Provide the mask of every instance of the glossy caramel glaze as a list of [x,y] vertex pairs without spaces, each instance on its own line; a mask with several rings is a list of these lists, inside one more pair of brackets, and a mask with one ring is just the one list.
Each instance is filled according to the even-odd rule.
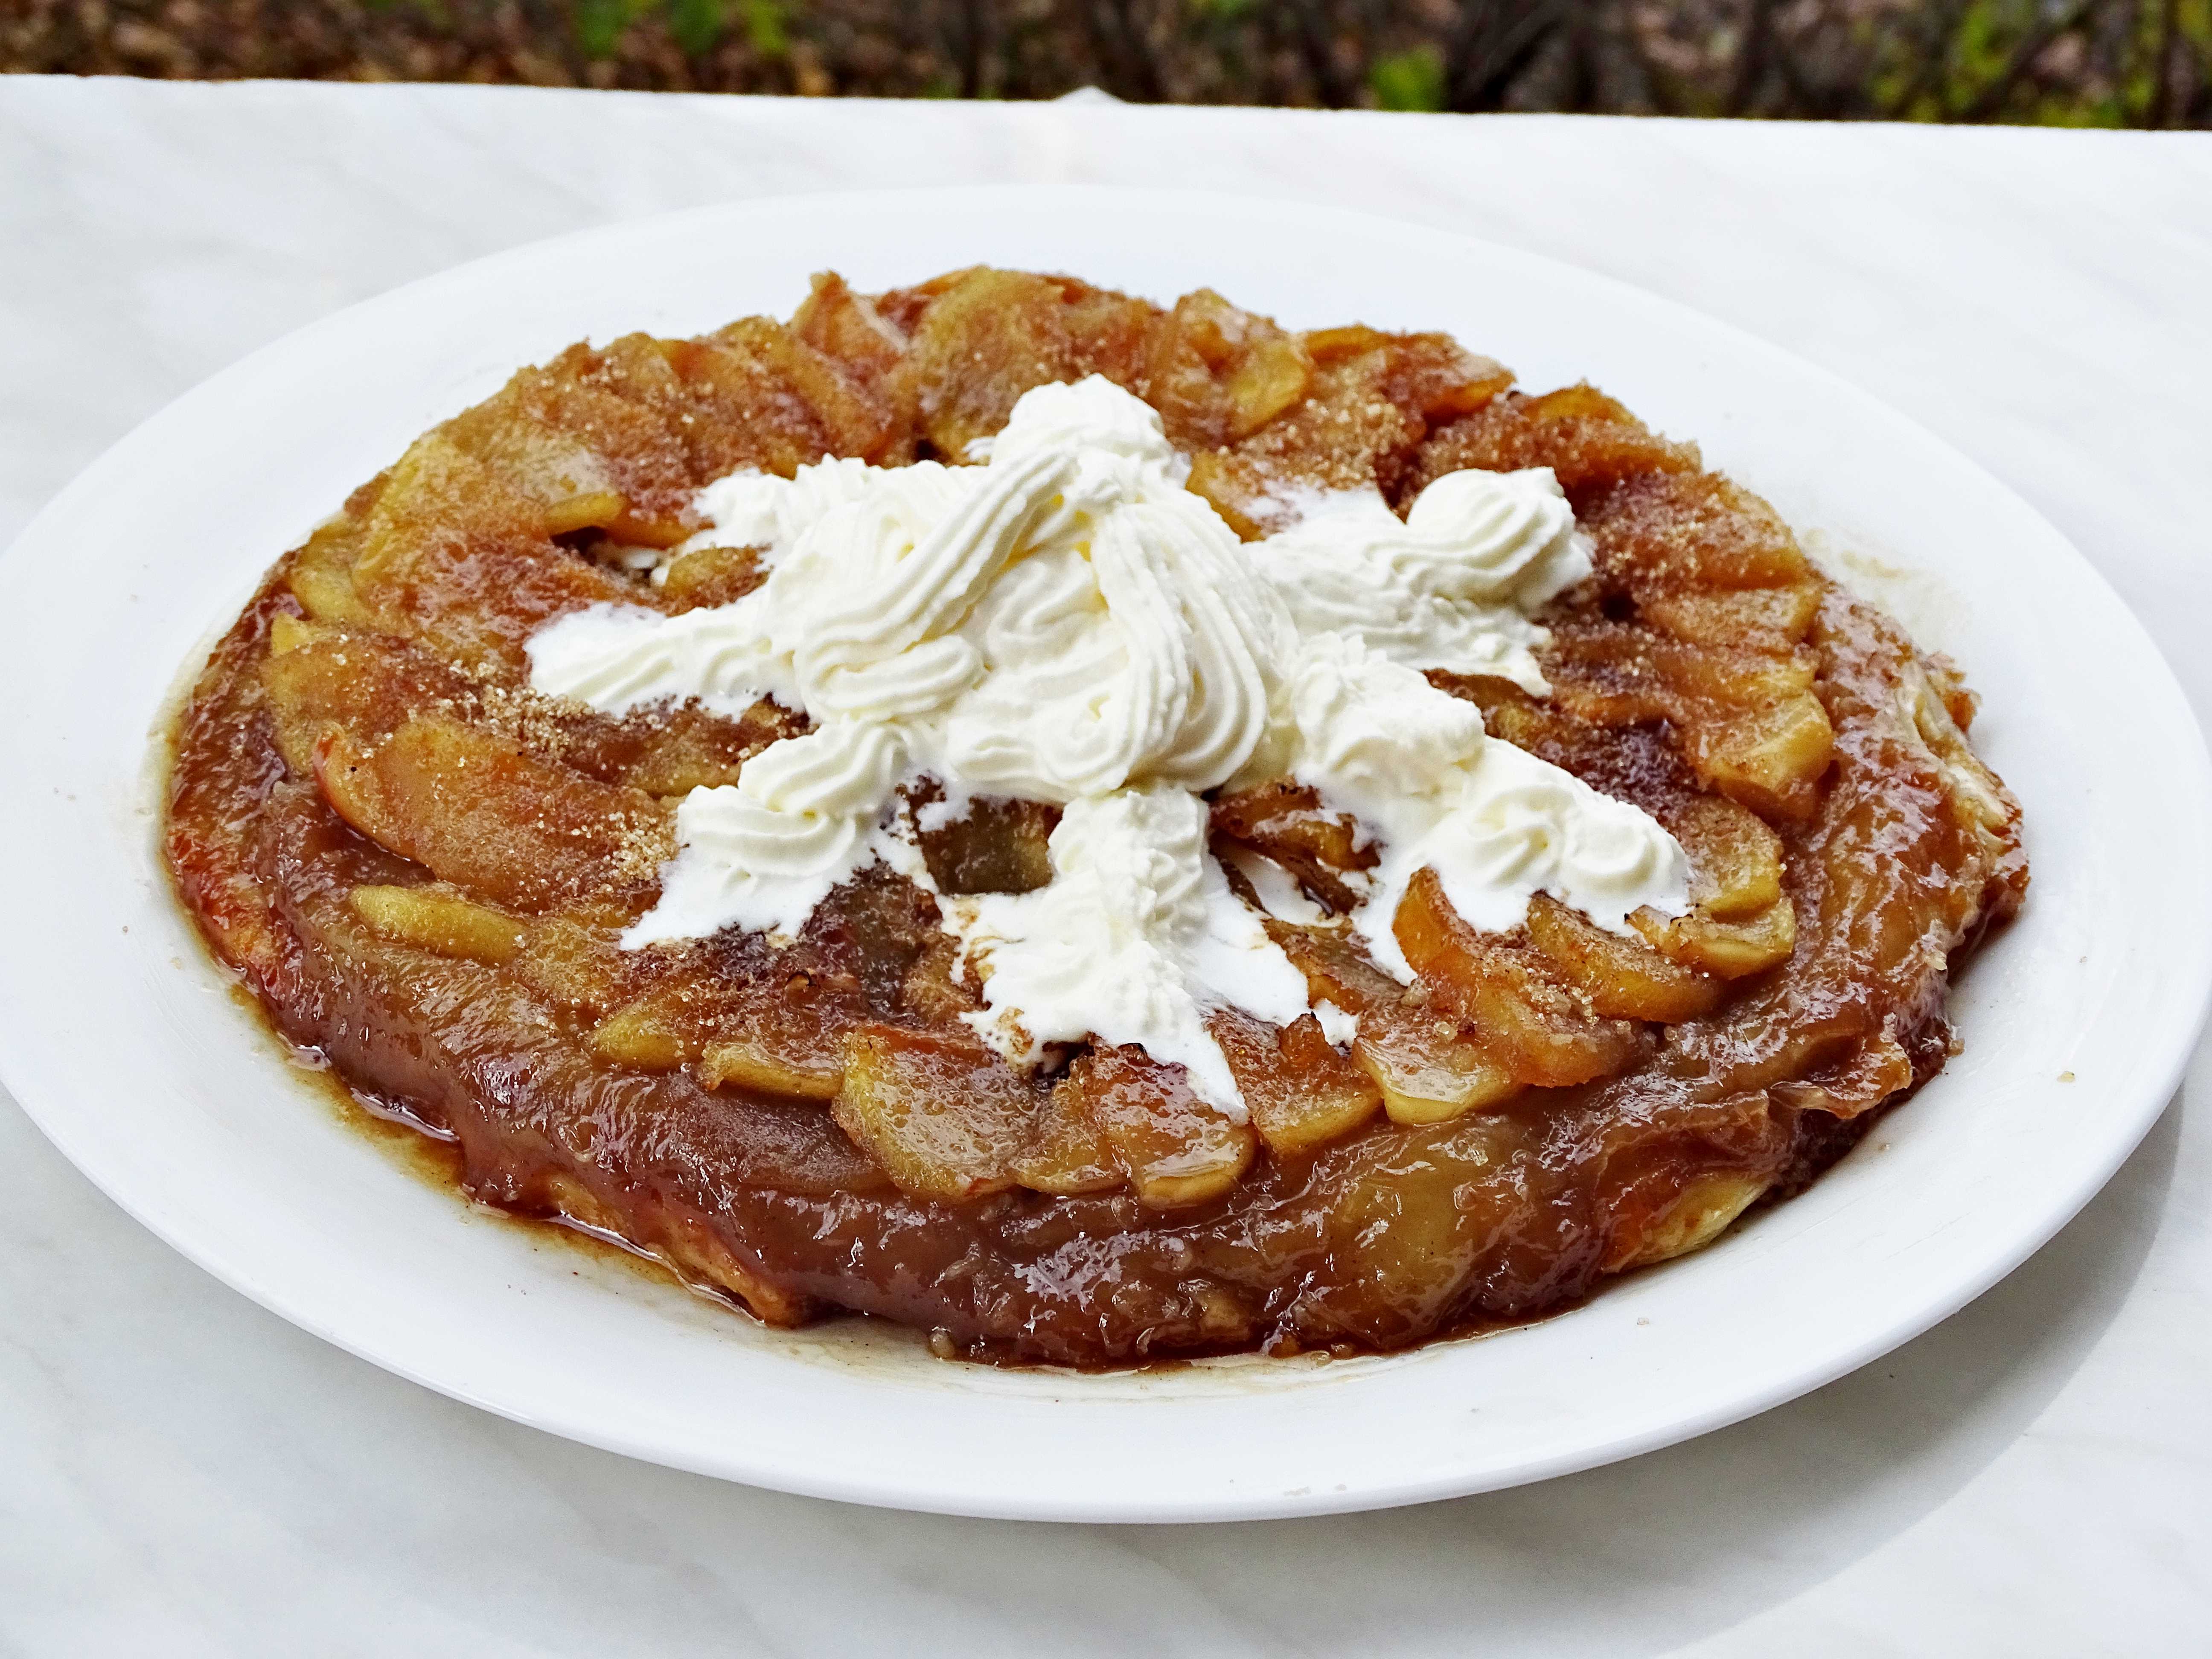
[[[1771,510],[1586,386],[1532,398],[1443,337],[1285,331],[1204,293],[1164,310],[1066,279],[972,270],[870,301],[825,277],[790,325],[753,319],[702,340],[579,347],[423,440],[281,564],[213,656],[177,731],[166,848],[182,899],[289,1041],[319,1052],[356,1091],[452,1134],[471,1196],[617,1234],[777,1324],[842,1307],[930,1328],[980,1357],[1091,1365],[1258,1346],[1386,1348],[1565,1306],[1612,1273],[1697,1248],[1752,1202],[1796,1192],[1944,1062],[1950,969],[2026,890],[2016,806],[1966,744],[1972,703],[1954,670],[1811,568]],[[1521,934],[1477,936],[1417,883],[1398,929],[1421,975],[1409,993],[1376,972],[1334,927],[1275,929],[1316,988],[1363,1017],[1358,1047],[1231,1018],[1216,1028],[1254,1105],[1254,1128],[1227,1126],[1139,1050],[1069,1053],[1033,1078],[977,1049],[957,1016],[975,1005],[921,891],[879,868],[836,892],[788,949],[743,934],[625,953],[613,936],[653,901],[673,802],[805,722],[767,703],[734,721],[687,706],[614,720],[528,693],[520,642],[550,617],[605,598],[673,609],[727,601],[759,579],[743,550],[680,560],[665,588],[644,585],[631,555],[684,537],[690,492],[739,465],[787,472],[824,454],[957,457],[1031,385],[1096,371],[1148,398],[1195,462],[1191,483],[1248,536],[1265,532],[1291,485],[1376,486],[1399,505],[1456,466],[1553,465],[1597,548],[1598,574],[1554,607],[1546,700],[1485,681],[1438,682],[1482,705],[1490,729],[1658,816],[1692,854],[1693,913],[1624,942],[1541,904]],[[1217,844],[1276,860],[1328,907],[1366,854],[1346,826],[1288,782],[1215,803]],[[1049,809],[1000,802],[924,849],[949,890],[1018,890],[1042,880]]]

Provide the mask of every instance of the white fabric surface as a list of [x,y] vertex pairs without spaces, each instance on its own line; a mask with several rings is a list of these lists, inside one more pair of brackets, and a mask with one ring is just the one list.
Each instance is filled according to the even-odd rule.
[[[1545,1486],[1390,1514],[1230,1528],[1065,1528],[899,1516],[757,1492],[627,1462],[494,1419],[380,1372],[266,1315],[168,1251],[100,1196],[1,1098],[0,1652],[44,1655],[833,1653],[2164,1656],[2203,1652],[2212,1620],[2212,1129],[2178,1100],[2118,1179],[2057,1240],[1997,1289],[1929,1335],[1811,1397],[1686,1446]],[[1966,450],[2044,510],[2106,572],[2161,641],[2201,713],[2212,708],[2212,666],[2198,641],[2212,599],[2212,137],[1608,121],[720,100],[451,88],[221,87],[9,78],[0,97],[0,542],[106,444],[198,380],[288,330],[404,280],[546,234],[726,198],[902,183],[1073,180],[1181,184],[1328,201],[1479,234],[1604,270],[1721,315],[1856,380]],[[2202,1048],[2184,1096],[2212,1082]]]

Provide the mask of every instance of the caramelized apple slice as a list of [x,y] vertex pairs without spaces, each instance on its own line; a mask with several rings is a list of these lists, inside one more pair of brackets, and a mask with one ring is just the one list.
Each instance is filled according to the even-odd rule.
[[1625,1231],[1605,1262],[1609,1272],[1657,1263],[1690,1254],[1712,1243],[1768,1188],[1768,1179],[1736,1171],[1716,1171],[1694,1176],[1662,1212],[1638,1227]]
[[728,605],[756,590],[767,578],[756,549],[712,546],[698,549],[677,557],[666,566],[661,588],[662,597],[672,611],[679,611]]
[[692,425],[684,428],[696,477],[713,477],[748,468],[788,478],[799,466],[818,461],[828,449],[827,437],[809,405],[747,342],[743,329],[680,343],[671,361],[697,412]]
[[1386,1005],[1362,1016],[1359,1032],[1352,1046],[1352,1057],[1376,1083],[1389,1116],[1401,1126],[1439,1123],[1506,1103],[1524,1091],[1524,1083],[1453,1020],[1410,1005]]
[[1531,1125],[1511,1115],[1493,1114],[1429,1127],[1393,1129],[1352,1143],[1335,1177],[1338,1186],[1325,1223],[1336,1283],[1356,1287],[1368,1329],[1382,1337],[1432,1331],[1455,1304],[1463,1307],[1470,1288],[1469,1269],[1516,1235],[1541,1237],[1547,1230],[1542,1200],[1522,1161]]
[[1205,500],[1243,542],[1256,542],[1280,526],[1267,512],[1265,489],[1251,476],[1250,469],[1223,451],[1206,447],[1194,455],[1185,487]]
[[704,1045],[696,1024],[683,1004],[679,988],[662,986],[602,1018],[592,1034],[592,1048],[599,1057],[622,1066],[645,1072],[669,1072],[698,1057]]
[[1887,1016],[1881,1028],[1856,1042],[1839,1062],[1823,1066],[1814,1076],[1774,1084],[1768,1091],[1773,1103],[1799,1110],[1814,1110],[1846,1120],[1869,1109],[1914,1083],[1917,1073],[1912,1057],[1898,1040],[1896,1016]]
[[1289,870],[1308,889],[1340,913],[1354,907],[1358,874],[1376,863],[1376,850],[1361,843],[1358,824],[1352,816],[1324,811],[1316,790],[1283,778],[1217,799],[1212,809],[1211,825],[1214,832],[1261,853]]
[[1308,331],[1303,337],[1308,354],[1313,362],[1323,364],[1333,363],[1368,352],[1386,349],[1391,337],[1380,331],[1361,324]]
[[1376,1085],[1330,1043],[1310,1013],[1279,1030],[1238,1010],[1223,1008],[1208,1018],[1209,1028],[1221,1046],[1249,1111],[1251,1125],[1277,1158],[1301,1156],[1352,1133],[1373,1117],[1383,1103]]
[[1048,279],[1030,274],[979,269],[960,274],[930,302],[914,333],[907,368],[916,392],[922,433],[942,458],[956,463],[966,459],[970,442],[999,432],[1020,395],[1040,384],[1073,379],[1077,359],[1062,317],[1061,289]]
[[523,642],[551,617],[599,601],[635,603],[644,597],[633,581],[566,552],[551,541],[542,508],[497,470],[462,452],[441,431],[433,431],[410,447],[368,507],[357,557],[349,574],[357,598],[372,616],[393,617],[437,654],[471,665],[497,665],[520,672],[526,665]]
[[1155,1061],[1139,1048],[1100,1046],[1079,1060],[1064,1086],[1073,1088],[1128,1176],[1138,1200],[1150,1207],[1166,1209],[1195,1205],[1219,1196],[1232,1188],[1255,1155],[1257,1139],[1251,1127],[1234,1124],[1192,1093],[1182,1067]]
[[270,617],[268,636],[268,650],[270,657],[284,655],[331,635],[335,630],[312,620],[281,611]]
[[[1159,410],[1169,437],[1180,448],[1194,453],[1212,449],[1259,429],[1266,420],[1255,420],[1237,431],[1243,416],[1232,398],[1228,384],[1259,348],[1271,348],[1279,342],[1291,349],[1280,362],[1303,368],[1291,398],[1267,411],[1269,418],[1304,394],[1311,364],[1303,349],[1267,319],[1246,313],[1208,289],[1183,295],[1152,331],[1146,372],[1149,400]],[[1253,415],[1267,402],[1268,375],[1262,367],[1247,382]]]
[[1811,657],[1797,649],[1684,641],[1627,623],[1573,618],[1562,623],[1547,663],[1556,665],[1560,704],[1581,717],[1608,723],[1631,722],[1661,716],[1674,720],[1717,719],[1808,693],[1814,682]]
[[1060,815],[1056,808],[1038,802],[997,798],[979,798],[965,816],[919,833],[920,847],[933,881],[940,892],[955,895],[1028,892],[1046,885],[1053,878],[1047,842]]
[[1723,989],[1717,981],[1676,963],[1644,943],[1610,933],[1548,895],[1539,893],[1531,898],[1527,926],[1530,942],[1554,973],[1582,994],[1595,1012],[1612,1018],[1674,1024],[1707,1012],[1718,1003]]
[[364,885],[353,889],[349,900],[352,908],[378,936],[447,956],[497,965],[512,961],[521,949],[525,935],[523,924],[497,910],[453,896],[423,890],[387,885]]
[[1226,381],[1225,389],[1229,404],[1228,436],[1231,441],[1243,441],[1304,398],[1311,382],[1313,365],[1300,341],[1294,336],[1279,336],[1261,340],[1247,350]]
[[1544,970],[1538,957],[1495,936],[1479,933],[1454,911],[1432,868],[1416,875],[1394,920],[1394,931],[1407,960],[1476,1030],[1485,1048],[1518,1081],[1539,1086],[1570,1086],[1614,1073],[1635,1058],[1643,1044],[1636,1026],[1602,1017],[1584,1000]]
[[1037,1093],[1002,1059],[981,1046],[878,1024],[856,1030],[848,1040],[843,1086],[831,1104],[832,1115],[854,1143],[876,1156],[901,1190],[915,1198],[961,1203],[1016,1185],[1013,1164],[1030,1142]]
[[1795,908],[1785,895],[1751,915],[1732,920],[1716,919],[1697,913],[1680,918],[1665,918],[1647,907],[1632,914],[1628,920],[1658,952],[1682,966],[1723,979],[1741,978],[1786,961],[1794,951],[1796,932]]
[[348,513],[319,526],[294,556],[285,583],[313,621],[342,627],[372,628],[377,625],[377,613],[356,589],[352,572],[365,533],[362,521]]
[[672,545],[684,538],[690,471],[684,442],[690,405],[666,356],[675,344],[631,334],[603,349],[573,345],[541,368],[526,368],[490,400],[466,412],[441,429],[446,437],[493,470],[538,505],[549,535],[589,527],[605,529],[619,541],[653,546]]
[[1701,777],[1725,794],[1766,817],[1796,823],[1808,818],[1819,802],[1818,787],[1832,759],[1834,734],[1825,708],[1809,690],[1783,697],[1758,708],[1693,726],[1686,734],[1686,752]]
[[450,720],[416,716],[371,749],[342,731],[327,731],[314,749],[314,774],[326,799],[348,823],[395,854],[424,866],[441,878],[498,904],[540,910],[565,897],[625,884],[635,885],[672,852],[667,815],[653,798],[538,763],[492,736]]
[[1400,1124],[1432,1124],[1504,1103],[1522,1092],[1524,1086],[1453,1019],[1419,1004],[1340,933],[1277,925],[1269,931],[1307,980],[1310,994],[1358,1016],[1359,1028],[1352,1047],[1351,1060],[1375,1083],[1388,1115]]
[[1582,516],[1601,569],[1633,586],[1723,589],[1768,588],[1803,581],[1814,574],[1788,526],[1766,502],[1720,474],[1692,471],[1650,471],[1623,483]]
[[899,995],[901,1006],[935,1022],[948,1024],[980,1009],[983,1005],[963,975],[959,943],[949,935],[939,934],[925,943],[902,979]]
[[1295,925],[1270,918],[1263,925],[1305,980],[1311,1000],[1328,1000],[1338,1007],[1364,1020],[1374,1006],[1396,1003],[1406,990],[1368,957],[1347,930],[1340,927]]
[[1031,1140],[1011,1165],[1018,1184],[1029,1189],[1060,1197],[1109,1191],[1125,1185],[1127,1177],[1112,1146],[1090,1109],[1088,1095],[1083,1085],[1071,1079],[1060,1082],[1036,1121]]
[[1820,606],[1824,586],[1816,580],[1809,579],[1774,586],[1734,589],[1639,587],[1634,590],[1638,618],[1687,641],[1712,644],[1765,643],[1771,647],[1796,644],[1803,640]]
[[1766,648],[1747,644],[1688,643],[1641,631],[1634,636],[1642,659],[1655,664],[1676,695],[1729,708],[1762,709],[1810,694],[1814,680],[1814,664],[1810,653],[1795,649]]
[[898,424],[890,406],[862,380],[781,325],[766,319],[748,319],[726,327],[717,337],[717,343],[726,349],[751,356],[805,403],[823,432],[827,449],[835,454],[878,461],[897,436]]
[[279,618],[286,626],[271,629],[271,653],[262,666],[262,677],[279,750],[295,775],[312,775],[315,742],[334,725],[359,742],[374,744],[405,721],[413,710],[431,703],[465,709],[473,704],[473,689],[464,676],[393,640],[373,635],[358,635],[325,624]]
[[854,293],[841,275],[823,271],[811,277],[811,293],[790,321],[789,331],[802,342],[838,362],[848,375],[866,383],[878,383],[898,366],[905,353],[906,342],[902,331],[884,318],[870,301]]
[[525,981],[555,1002],[593,1016],[602,1015],[623,998],[635,958],[620,950],[616,926],[598,925],[580,917],[558,915],[543,919],[530,927],[517,969]]
[[1545,662],[1560,707],[1577,718],[1605,726],[1666,720],[1676,727],[1684,757],[1702,781],[1764,815],[1795,822],[1810,815],[1832,756],[1832,733],[1825,709],[1813,690],[1813,659],[1802,650],[1689,643],[1627,624],[1575,620],[1559,626]]
[[391,472],[370,510],[351,568],[351,577],[366,599],[379,599],[404,589],[424,563],[439,562],[459,542],[507,537],[534,541],[546,536],[543,513],[538,503],[494,468],[465,452],[441,430],[433,430],[411,444]]
[[1446,333],[1418,333],[1383,337],[1383,388],[1389,399],[1401,409],[1420,416],[1425,425],[1442,424],[1479,411],[1511,386],[1513,374],[1497,361],[1472,353]]
[[617,491],[598,490],[573,495],[545,506],[545,523],[549,533],[557,537],[587,529],[606,529],[624,520],[628,512],[627,499]]
[[605,1058],[642,1070],[664,1070],[696,1060],[699,1079],[709,1087],[730,1087],[799,1099],[826,1101],[842,1088],[848,1042],[864,1013],[850,986],[829,983],[802,969],[734,973],[708,953],[692,957],[601,1022],[593,1033],[593,1048]]
[[1416,489],[1449,471],[1474,466],[1501,471],[1538,466],[1550,466],[1579,509],[1621,481],[1656,471],[1695,473],[1699,463],[1695,447],[1674,443],[1651,432],[1620,404],[1589,386],[1574,386],[1538,396],[1510,394],[1486,398],[1478,411],[1437,431],[1423,444],[1412,483]]
[[709,1042],[702,1049],[697,1070],[701,1081],[710,1087],[738,1086],[770,1094],[825,1101],[836,1097],[844,1082],[842,1055],[803,1052],[793,1044],[748,1035]]
[[672,709],[654,709],[629,715],[617,740],[607,742],[599,755],[589,756],[581,744],[570,752],[571,763],[605,779],[665,799],[680,798],[693,789],[736,784],[745,760],[782,736],[796,734],[797,722],[775,704],[763,701],[734,721],[690,703]]
[[1765,910],[1781,896],[1783,848],[1778,836],[1758,815],[1729,800],[1712,795],[1691,795],[1666,807],[1664,823],[1683,848],[1691,866],[1690,899],[1702,915],[1712,919],[1732,920]]
[[512,387],[448,422],[445,433],[459,448],[502,473],[507,479],[539,505],[549,535],[612,525],[623,515],[628,504],[606,462],[579,437],[559,430],[522,404]]

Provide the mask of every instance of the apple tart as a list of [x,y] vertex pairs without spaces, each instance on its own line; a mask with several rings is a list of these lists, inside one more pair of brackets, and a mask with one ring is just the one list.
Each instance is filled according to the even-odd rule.
[[471,1198],[611,1236],[774,1325],[858,1311],[927,1330],[939,1353],[1087,1367],[1203,1352],[1384,1350],[1558,1310],[1616,1273],[1683,1255],[1808,1183],[1945,1062],[1949,975],[2027,889],[2018,805],[1968,744],[1975,703],[1956,668],[1814,567],[1772,508],[1588,385],[1534,395],[1445,335],[1283,327],[1203,290],[1165,307],[1066,278],[978,268],[871,297],[824,275],[788,322],[748,318],[706,337],[578,345],[422,437],[276,567],[210,659],[175,729],[164,848],[182,901],[286,1039],[319,1055],[363,1103],[450,1143]]

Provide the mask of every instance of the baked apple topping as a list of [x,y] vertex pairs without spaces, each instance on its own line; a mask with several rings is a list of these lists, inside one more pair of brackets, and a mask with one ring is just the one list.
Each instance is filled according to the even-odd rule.
[[1566,1306],[1609,1275],[1700,1248],[1754,1205],[1800,1189],[1943,1062],[1951,969],[2026,890],[2017,806],[1968,743],[1973,704],[1955,669],[1819,571],[1769,507],[1587,386],[1534,397],[1444,336],[1286,328],[1203,290],[1165,308],[1061,277],[978,269],[873,297],[823,276],[788,325],[753,318],[700,339],[578,346],[422,439],[279,565],[211,659],[177,730],[165,846],[183,901],[289,1040],[319,1051],[357,1095],[452,1140],[472,1196],[611,1234],[775,1324],[847,1309],[930,1329],[939,1352],[1080,1365],[1249,1348],[1389,1348]]

